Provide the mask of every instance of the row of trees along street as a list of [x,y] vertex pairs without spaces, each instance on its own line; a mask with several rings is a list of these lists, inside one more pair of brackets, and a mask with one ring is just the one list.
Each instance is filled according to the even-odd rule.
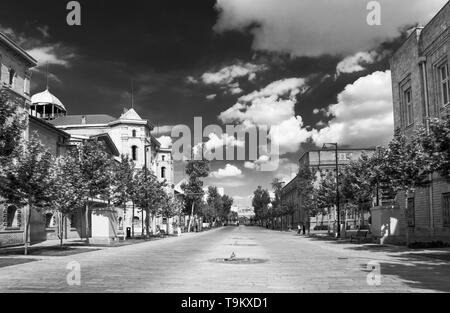
[[210,224],[212,227],[222,225],[232,219],[233,213],[232,215],[231,209],[233,205],[233,198],[227,195],[220,195],[216,186],[212,186],[208,187],[206,201],[204,201],[205,197],[205,192],[203,189],[204,184],[202,180],[210,175],[210,165],[209,161],[204,159],[196,160],[193,157],[193,160],[188,161],[186,165],[185,172],[189,180],[181,186],[184,193],[185,205],[184,213],[190,216],[189,220],[188,231],[191,231],[194,218],[194,216],[200,217],[206,223]]
[[[406,138],[398,129],[387,147],[378,147],[372,156],[364,155],[359,159],[353,161],[347,166],[339,167],[339,190],[341,197],[341,203],[345,203],[346,210],[352,210],[358,213],[361,219],[361,227],[364,223],[364,212],[369,211],[375,199],[379,200],[380,192],[384,198],[392,199],[396,202],[404,201],[405,229],[408,230],[407,217],[409,206],[408,199],[417,188],[425,188],[430,186],[435,174],[450,182],[450,119],[448,115],[442,118],[429,119],[426,126],[418,128],[411,137]],[[318,173],[309,167],[302,167],[299,169],[296,189],[301,199],[308,231],[310,217],[329,213],[328,209],[336,204],[336,173]],[[268,191],[260,187],[254,192],[253,206],[255,210],[256,219],[261,225],[276,217],[291,216],[295,208],[293,203],[281,203],[280,199],[282,183],[276,178],[272,184],[276,196],[272,201]],[[406,230],[406,240],[409,244],[409,234]]]
[[[22,135],[26,128],[26,112],[21,110],[2,93],[0,99],[0,201],[9,205],[14,205],[26,211],[25,218],[25,254],[27,254],[30,241],[30,223],[32,210],[42,213],[52,212],[57,218],[58,235],[63,245],[63,223],[65,218],[70,216],[77,210],[84,208],[89,211],[94,200],[101,200],[109,206],[122,206],[125,210],[127,202],[132,201],[146,212],[146,236],[150,234],[149,227],[151,219],[161,216],[168,219],[180,214],[183,206],[180,200],[168,195],[165,191],[166,182],[159,182],[155,175],[147,169],[142,169],[136,172],[132,161],[126,156],[121,156],[121,162],[117,162],[106,151],[103,142],[95,140],[86,141],[82,145],[70,147],[65,155],[55,158],[45,148],[38,139],[37,134],[31,134],[28,140],[24,139]],[[84,224],[88,225],[87,218]]]
[[[127,156],[122,155],[120,163],[107,153],[103,142],[95,140],[86,141],[81,145],[72,147],[62,156],[55,158],[39,141],[37,134],[31,134],[27,141],[23,136],[27,125],[27,112],[8,99],[2,91],[0,99],[0,201],[23,209],[25,218],[25,254],[27,254],[30,241],[30,223],[32,210],[42,213],[53,213],[57,218],[57,229],[61,245],[63,244],[63,226],[65,218],[70,217],[75,211],[85,208],[87,213],[95,200],[100,200],[110,206],[127,208],[127,203],[131,202],[146,213],[145,226],[142,230],[142,236],[149,236],[153,218],[162,217],[168,220],[183,213],[191,215],[190,224],[195,214],[213,223],[225,220],[230,213],[233,200],[228,196],[219,197],[216,187],[210,187],[206,204],[203,200],[204,193],[202,178],[208,177],[210,171],[208,162],[204,160],[187,162],[186,171],[190,181],[182,187],[186,194],[182,199],[169,195],[165,192],[167,184],[158,180],[154,173],[145,168],[136,171],[133,161]],[[85,225],[88,230],[88,213],[86,217]]]

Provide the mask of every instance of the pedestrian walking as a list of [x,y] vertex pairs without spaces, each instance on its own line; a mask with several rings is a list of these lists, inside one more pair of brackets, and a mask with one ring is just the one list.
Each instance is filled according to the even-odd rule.
[[301,226],[299,223],[297,227],[298,229],[298,235],[301,235]]

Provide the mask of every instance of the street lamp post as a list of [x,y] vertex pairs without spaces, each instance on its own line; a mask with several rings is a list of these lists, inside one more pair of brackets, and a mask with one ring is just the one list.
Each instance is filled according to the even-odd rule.
[[335,151],[336,171],[336,201],[337,221],[337,237],[340,238],[341,234],[340,229],[341,225],[340,224],[340,203],[339,182],[339,169],[338,148],[338,143],[325,143],[323,146],[324,149],[327,145],[333,146],[335,147]]

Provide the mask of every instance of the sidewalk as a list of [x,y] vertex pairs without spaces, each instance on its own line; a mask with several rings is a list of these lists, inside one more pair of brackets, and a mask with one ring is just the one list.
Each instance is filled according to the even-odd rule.
[[[87,243],[85,239],[64,239],[62,248],[60,240],[49,240],[31,245],[29,248],[30,255],[24,256],[24,245],[0,247],[0,257],[8,256],[9,257],[37,257],[47,256],[42,251],[70,250],[74,253],[81,252],[89,252],[88,249],[93,251],[119,247],[133,245],[141,244],[153,241],[164,240],[187,237],[212,231],[214,231],[214,229],[199,232],[183,233],[179,236],[174,235],[161,237],[159,236],[153,236],[143,239],[137,237],[124,240],[118,241],[110,245],[104,244],[93,244]],[[38,254],[32,254],[38,251]],[[72,251],[77,249],[80,251]]]

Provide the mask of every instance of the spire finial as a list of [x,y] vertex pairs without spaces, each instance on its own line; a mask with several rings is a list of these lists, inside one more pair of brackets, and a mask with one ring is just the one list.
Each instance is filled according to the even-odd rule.
[[132,79],[131,81],[131,106],[133,110],[134,108],[134,83]]
[[46,90],[49,90],[49,65],[47,60],[46,65]]

